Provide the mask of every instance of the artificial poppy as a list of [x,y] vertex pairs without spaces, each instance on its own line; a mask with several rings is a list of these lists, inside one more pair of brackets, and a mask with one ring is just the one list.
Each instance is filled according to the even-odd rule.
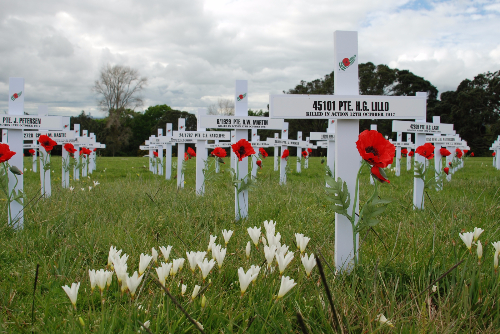
[[94,147],[93,152],[96,152],[97,150],[97,148],[95,148]]
[[446,174],[447,176],[449,173],[449,168],[447,167],[446,166],[443,170]]
[[468,150],[463,150],[463,154],[465,154],[465,156],[468,152]]
[[10,148],[8,144],[0,143],[0,163],[3,163],[9,160],[12,156],[16,154],[16,152],[10,151]]
[[282,157],[282,159],[286,159],[289,155],[289,150],[287,149],[286,148],[283,152],[281,159]]
[[268,154],[264,148],[260,147],[259,150],[260,155],[261,153],[262,158],[266,158],[268,155]]
[[408,155],[408,150],[406,148],[402,148],[401,151],[402,156],[405,157],[406,157],[407,153]]
[[57,143],[48,136],[46,135],[41,135],[38,140],[38,141],[43,148],[47,151],[45,152],[50,152],[53,148],[53,147],[57,145]]
[[381,182],[385,182],[390,183],[390,182],[386,177],[385,173],[382,168],[376,166],[372,166],[370,173]]
[[302,151],[302,156],[305,158],[307,158],[308,154],[308,152],[306,151]]
[[88,155],[92,152],[88,149],[84,147],[83,147],[81,151],[80,152],[80,156],[83,155],[87,156]]
[[158,157],[158,152],[153,152],[153,155],[156,157]]
[[69,143],[66,143],[64,146],[64,148],[68,153],[73,154],[78,151],[74,148],[73,144]]
[[184,161],[188,161],[189,160],[189,156],[185,151],[184,156]]
[[447,157],[447,156],[451,155],[451,152],[445,148],[440,148],[440,152],[441,156]]
[[222,147],[216,147],[211,153],[212,155],[217,157],[222,158],[227,156],[227,154],[226,150],[221,148]]
[[435,148],[433,144],[429,143],[425,143],[425,144],[418,147],[415,152],[420,155],[426,158],[427,159],[432,159],[434,156],[434,150]]
[[262,169],[262,161],[261,160],[257,160],[256,163],[259,168]]
[[189,156],[189,158],[196,157],[196,154],[194,150],[190,147],[187,149],[187,153]]
[[395,152],[395,146],[386,139],[384,137],[382,134],[375,130],[365,130],[359,135],[358,140],[356,144],[358,151],[363,159],[373,166],[384,168],[393,163],[394,156]]
[[255,152],[255,151],[251,145],[248,141],[244,139],[240,139],[240,140],[231,146],[234,152],[240,161],[244,158],[249,156],[256,153]]
[[307,149],[308,153],[312,153],[312,149],[310,148]]
[[494,158],[496,156],[496,152],[493,152],[492,155]]
[[462,158],[463,154],[463,153],[458,147],[456,150],[456,157],[458,158]]
[[409,157],[413,157],[414,155],[414,151],[410,151],[408,154]]
[[470,156],[473,157],[474,157],[474,152],[471,152]]
[[453,165],[452,164],[452,162],[449,162],[449,166]]
[[35,150],[34,149],[30,149],[28,152],[33,155],[35,154]]

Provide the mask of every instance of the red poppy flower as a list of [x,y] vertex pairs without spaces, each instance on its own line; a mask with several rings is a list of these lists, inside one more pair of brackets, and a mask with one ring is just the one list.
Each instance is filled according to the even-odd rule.
[[262,158],[266,158],[268,155],[268,154],[265,150],[264,148],[260,147],[259,150],[259,152],[262,156]]
[[239,97],[241,99],[243,99],[243,95],[240,94]]
[[184,156],[184,161],[185,161],[189,160],[189,156],[185,151]]
[[16,98],[18,98],[18,94],[16,93],[13,94],[14,98],[18,99]]
[[414,155],[414,151],[410,151],[408,154],[409,157],[413,157]]
[[284,159],[288,157],[289,155],[289,150],[287,149],[286,148],[283,152],[283,153],[281,158]]
[[349,66],[350,64],[350,62],[348,58],[344,58],[342,61],[344,65],[345,66]]
[[447,156],[451,155],[451,152],[445,148],[440,148],[440,152],[441,156],[447,157]]
[[470,155],[472,157],[474,157],[474,153],[472,151]]
[[302,151],[302,156],[305,158],[307,158],[308,154],[308,152],[306,151]]
[[359,135],[358,140],[356,144],[358,151],[363,159],[373,166],[384,168],[393,163],[394,156],[395,152],[395,146],[386,139],[384,137],[382,134],[375,130],[365,130]]
[[82,154],[86,156],[90,154],[91,152],[90,150],[84,147],[83,147],[81,151],[80,152],[80,157]]
[[212,152],[211,154],[214,156],[221,158],[228,156],[226,150],[221,148],[222,147],[216,147]]
[[496,152],[493,152],[492,155],[494,158],[496,156]]
[[73,154],[78,151],[74,148],[73,144],[69,143],[67,143],[64,145],[64,149],[71,154]]
[[41,135],[38,140],[38,141],[43,148],[47,151],[45,152],[50,152],[53,148],[53,147],[57,145],[57,143],[49,137],[46,135]]
[[463,150],[463,153],[466,155],[468,152],[468,150]]
[[434,150],[435,148],[433,144],[429,143],[425,143],[425,144],[418,147],[415,152],[420,155],[426,158],[427,159],[432,159],[434,156]]
[[308,153],[312,153],[312,149],[310,148],[307,149]]
[[377,178],[380,182],[385,182],[389,183],[391,182],[387,179],[385,174],[382,168],[375,166],[373,166],[370,171],[373,176]]
[[452,164],[452,162],[449,162],[449,166],[453,165]]
[[95,148],[94,147],[93,152],[96,152],[97,148]]
[[262,161],[261,160],[257,160],[256,163],[259,168],[262,169]]
[[0,143],[0,163],[3,163],[9,160],[12,156],[16,154],[16,152],[10,151],[9,145],[7,144]]
[[449,173],[449,168],[447,167],[446,166],[443,170],[446,174],[447,176]]
[[255,152],[254,149],[248,141],[244,139],[240,139],[240,140],[231,146],[234,152],[240,161],[244,158],[256,153]]
[[402,156],[405,157],[406,157],[407,153],[408,155],[408,150],[406,148],[402,148],[401,151]]
[[187,149],[187,153],[189,156],[189,158],[196,157],[196,154],[194,150],[190,147]]
[[461,158],[463,156],[463,152],[458,148],[456,150],[456,154],[457,158]]
[[30,149],[28,152],[33,155],[35,154],[35,150],[34,149]]
[[153,152],[153,155],[156,157],[158,157],[158,152]]

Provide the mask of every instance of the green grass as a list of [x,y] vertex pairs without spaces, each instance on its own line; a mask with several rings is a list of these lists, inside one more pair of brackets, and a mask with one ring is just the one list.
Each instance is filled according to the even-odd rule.
[[[301,312],[310,333],[332,333],[332,314],[316,267],[308,280],[305,276],[298,251],[285,273],[299,283],[282,300],[274,302],[281,283],[277,273],[260,273],[255,285],[251,285],[241,299],[237,271],[241,265],[245,270],[252,264],[263,265],[265,260],[261,244],[258,251],[253,246],[250,262],[245,259],[245,245],[250,240],[246,227],[263,226],[263,220],[277,220],[276,231],[281,233],[283,242],[295,251],[294,233],[302,233],[311,238],[306,253],[320,251],[326,261],[323,266],[344,331],[351,333],[498,333],[500,329],[499,277],[493,268],[493,247],[489,244],[500,239],[500,172],[491,167],[491,158],[469,158],[441,192],[431,191],[425,197],[425,211],[413,211],[412,206],[413,179],[403,158],[401,177],[388,172],[391,183],[380,186],[381,196],[397,199],[382,216],[380,224],[361,235],[360,265],[350,274],[334,272],[334,218],[324,191],[324,167],[318,158],[310,158],[309,167],[300,174],[295,173],[295,157],[288,161],[293,165],[285,187],[278,184],[279,174],[273,171],[273,158],[264,159],[264,168],[259,172],[257,188],[249,194],[249,219],[234,222],[234,192],[228,171],[207,182],[205,196],[201,197],[195,194],[194,159],[187,162],[185,189],[177,190],[176,180],[166,181],[163,176],[152,175],[143,165],[147,165],[147,158],[98,158],[97,169],[90,177],[70,182],[76,190],[61,189],[60,158],[53,157],[52,198],[39,199],[39,173],[26,172],[24,189],[30,204],[25,208],[24,230],[14,231],[8,226],[5,209],[0,218],[0,330],[5,333],[24,332],[57,333],[136,333],[140,328],[139,322],[151,321],[150,330],[154,333],[196,333],[194,327],[151,279],[157,274],[153,269],[140,286],[141,292],[135,300],[120,294],[115,275],[102,304],[98,289],[91,294],[88,270],[105,268],[111,244],[129,255],[128,273],[138,270],[139,254],[151,252],[151,247],[173,245],[170,258],[186,257],[186,251],[206,251],[210,234],[218,236],[217,242],[222,243],[222,229],[235,230],[221,272],[215,267],[209,277],[212,281],[205,292],[208,304],[202,309],[199,297],[192,303],[189,297],[195,284],[203,285],[199,274],[192,275],[188,262],[174,281],[166,280],[171,292],[194,318],[202,323],[207,333],[301,333],[295,313]],[[458,236],[461,231],[472,231],[475,226],[486,229],[480,238],[484,246],[483,264],[479,265],[475,253],[470,254]],[[76,312],[60,286],[81,282]],[[372,189],[365,171],[360,182],[361,204],[366,200]],[[433,281],[463,259],[462,263],[438,282],[436,292],[424,291]],[[35,301],[34,324],[31,315],[36,265],[40,264]],[[382,312],[395,326],[380,325],[376,318]],[[177,283],[188,284],[187,297],[181,297]],[[89,192],[93,179],[102,183]],[[25,158],[25,167],[30,168],[29,158]]]

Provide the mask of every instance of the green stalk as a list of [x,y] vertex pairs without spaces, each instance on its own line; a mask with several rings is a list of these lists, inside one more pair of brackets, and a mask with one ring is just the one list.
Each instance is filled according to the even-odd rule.
[[357,262],[356,251],[357,253],[356,236],[357,234],[355,230],[356,226],[355,221],[356,217],[355,215],[356,205],[358,197],[358,192],[359,178],[361,174],[362,169],[365,164],[365,163],[364,159],[358,171],[358,173],[356,179],[356,183],[354,192],[355,194],[352,211],[351,219],[350,219],[352,227],[353,239],[353,251],[355,267],[358,263]]

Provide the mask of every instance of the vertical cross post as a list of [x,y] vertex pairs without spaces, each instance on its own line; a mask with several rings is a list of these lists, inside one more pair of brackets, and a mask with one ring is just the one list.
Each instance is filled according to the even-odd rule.
[[[165,170],[163,163],[163,153],[164,149],[163,145],[159,145],[158,149],[157,150],[159,163],[158,164],[158,173],[159,175],[163,175],[164,173],[164,168]],[[159,128],[157,132],[158,136],[159,137],[163,136],[163,129]]]
[[[178,143],[177,146],[177,188],[184,188],[184,179],[183,168],[184,160],[185,148],[185,144],[183,143]],[[185,131],[185,118],[179,118],[178,121],[178,131]]]
[[[335,148],[336,146],[335,141],[327,140],[327,166],[330,170],[332,173],[334,177],[335,175]],[[327,133],[335,133],[336,121],[337,120],[333,119],[328,121]]]
[[[302,147],[298,146],[297,149],[297,156],[296,171],[297,173],[301,173],[301,167],[302,151]],[[303,132],[299,131],[297,133],[297,139],[298,141],[302,141],[302,133]]]
[[[280,155],[279,146],[275,145],[274,148],[274,171],[278,171],[279,169],[279,159]],[[275,133],[274,136],[275,139],[279,138],[279,133]]]
[[[258,150],[256,150],[256,154],[252,156],[251,174],[253,178],[256,178],[257,174],[257,169],[258,167],[256,163],[257,162],[257,158]],[[255,142],[258,141],[257,136],[257,129],[251,129],[251,142]]]
[[[401,148],[402,147],[398,146],[396,148],[396,167],[395,176],[400,176],[401,166]],[[402,142],[402,132],[397,132],[397,142]]]
[[[412,160],[411,156],[408,155],[410,154],[407,154],[406,159],[407,157],[407,171],[410,171],[411,169],[411,160]],[[411,134],[407,134],[406,140],[407,142],[411,142]],[[412,150],[410,149],[408,149],[408,153]]]
[[[165,177],[166,181],[171,179],[172,167],[172,144],[168,144],[164,145],[165,151]],[[171,137],[173,132],[172,127],[172,123],[167,123],[166,126],[166,135],[167,137]]]
[[[424,196],[423,198],[424,190],[424,179],[414,177],[414,182],[413,201],[414,209],[424,209]],[[415,149],[425,144],[425,140],[426,134],[424,133],[415,133]],[[415,152],[414,157],[414,164],[422,164],[424,172],[425,170],[425,162],[426,158]],[[425,122],[425,120],[416,120],[416,122]]]
[[76,137],[77,141],[74,146],[77,151],[75,153],[75,163],[76,163],[73,169],[73,178],[75,181],[80,179],[79,178],[80,173],[80,169],[78,166],[80,162],[80,145],[77,144],[78,143],[78,139],[80,136],[80,124],[74,124],[75,139]]
[[[236,80],[235,89],[235,116],[248,116],[248,84],[247,80]],[[248,190],[244,190],[240,192],[235,188],[235,220],[237,221],[248,217]],[[241,162],[237,158],[234,163],[238,165],[236,169],[237,173],[237,178],[241,180],[246,179],[248,172],[248,158],[244,158]],[[235,143],[242,139],[248,140],[248,129],[235,129]]]
[[[308,169],[308,163],[310,156],[309,150],[308,152],[307,159],[305,161],[304,165],[304,169]],[[306,137],[306,142],[309,143],[310,141],[310,137]]]
[[[197,140],[196,143],[196,194],[200,196],[204,196],[205,184],[205,179],[204,172],[205,164],[207,157],[206,140],[205,139],[201,140]],[[198,108],[197,117],[197,131],[206,131],[206,129],[200,127],[200,117],[206,115],[206,108]]]
[[[286,171],[287,161],[288,157],[286,158],[280,158],[280,180],[279,184],[282,185],[286,184]],[[288,122],[284,122],[282,131],[281,135],[281,139],[284,140],[288,140]],[[281,155],[283,155],[283,152],[287,149],[287,145],[281,145]]]

